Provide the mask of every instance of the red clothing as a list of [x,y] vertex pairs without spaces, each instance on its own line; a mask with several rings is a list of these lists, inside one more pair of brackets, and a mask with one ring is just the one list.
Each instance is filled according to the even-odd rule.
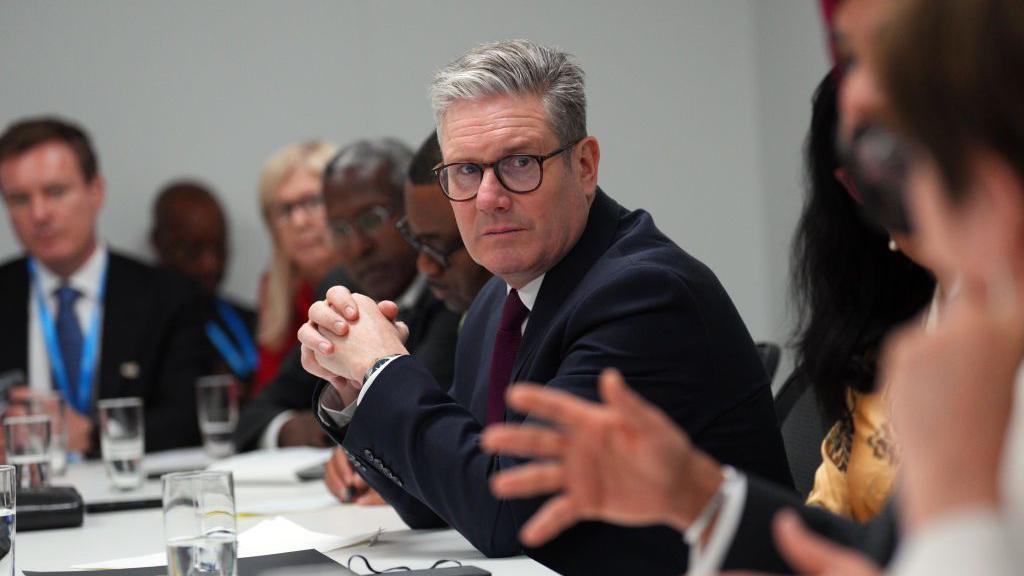
[[314,300],[314,291],[312,286],[304,282],[296,289],[293,301],[292,318],[292,324],[289,329],[289,336],[285,338],[281,346],[274,348],[260,345],[258,349],[260,361],[251,393],[253,397],[260,392],[269,382],[275,378],[283,361],[298,343],[295,335],[300,327],[306,320],[308,311]]

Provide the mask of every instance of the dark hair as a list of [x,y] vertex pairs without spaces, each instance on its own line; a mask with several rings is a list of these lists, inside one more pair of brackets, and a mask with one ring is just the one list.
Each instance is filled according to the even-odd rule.
[[1007,161],[1019,175],[1024,175],[1024,6],[1021,0],[915,0],[901,2],[891,20],[881,28],[877,44],[877,63],[882,84],[899,124],[934,157],[953,200],[964,191],[972,147],[989,148]]
[[811,126],[805,146],[807,195],[792,247],[792,275],[793,295],[799,311],[799,319],[794,339],[796,350],[795,371],[810,380],[816,389],[823,412],[831,420],[837,419],[846,408],[846,388],[864,392],[873,390],[877,351],[881,339],[894,326],[908,319],[927,304],[934,290],[934,281],[928,272],[902,255],[888,250],[888,237],[862,219],[857,203],[835,176],[839,163],[836,147],[837,111],[837,81],[831,72],[819,85],[814,96]]
[[436,130],[431,133],[414,154],[408,170],[408,178],[411,183],[418,186],[425,185],[437,182],[437,178],[433,171],[434,167],[442,162],[442,155],[438,139]]
[[69,146],[77,158],[80,170],[85,182],[91,182],[99,172],[98,160],[88,135],[82,128],[68,121],[54,117],[36,117],[21,120],[9,125],[0,138],[0,162],[20,155],[37,146],[52,141],[62,142]]
[[188,179],[179,179],[166,184],[158,193],[153,205],[153,218],[154,230],[162,229],[172,224],[173,211],[176,203],[183,202],[190,203],[205,202],[215,207],[221,215],[223,221],[225,218],[223,210],[216,196],[208,186],[196,180]]

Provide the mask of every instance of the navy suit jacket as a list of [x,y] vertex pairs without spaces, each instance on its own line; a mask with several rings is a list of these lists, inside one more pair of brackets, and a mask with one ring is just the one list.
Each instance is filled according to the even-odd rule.
[[[598,189],[582,236],[561,262],[547,272],[529,319],[513,370],[512,381],[535,381],[596,401],[596,379],[603,368],[613,366],[621,370],[632,387],[671,416],[701,448],[723,462],[787,485],[791,482],[782,443],[775,421],[769,382],[752,341],[733,304],[711,271],[664,236],[644,211],[628,212]],[[359,470],[412,527],[451,525],[488,556],[527,554],[559,572],[570,574],[680,574],[686,570],[686,550],[679,533],[664,527],[626,528],[600,523],[580,523],[540,549],[523,549],[516,535],[545,499],[505,501],[492,496],[487,483],[491,473],[521,463],[515,458],[485,454],[478,445],[485,418],[490,357],[507,285],[495,278],[482,289],[468,313],[458,343],[454,384],[449,395],[414,356],[399,358],[381,372],[361,402],[342,442]],[[507,411],[506,421],[521,422],[528,417]],[[335,439],[341,439],[339,429],[321,420]]]
[[[143,397],[145,405],[146,451],[154,451],[199,444],[200,438],[196,414],[195,383],[203,364],[201,321],[198,294],[185,279],[172,272],[154,268],[110,250],[103,310],[102,343],[93,395],[98,399],[131,396]],[[26,258],[18,258],[0,266],[0,315],[4,329],[0,331],[0,373],[16,370],[28,373],[28,335],[30,278]],[[94,409],[94,455],[98,453],[98,425]]]

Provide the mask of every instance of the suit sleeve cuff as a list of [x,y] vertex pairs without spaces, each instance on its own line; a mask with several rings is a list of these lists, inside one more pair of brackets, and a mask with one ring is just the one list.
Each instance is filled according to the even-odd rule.
[[353,402],[347,406],[343,406],[341,399],[338,394],[331,385],[325,385],[322,389],[317,404],[317,408],[321,419],[326,422],[332,422],[339,428],[343,428],[349,424],[354,416],[357,406],[357,402]]
[[361,388],[355,403],[357,405],[362,402],[363,398],[377,378],[386,368],[389,365],[396,359],[402,357],[402,355],[396,355],[390,358],[389,358],[370,374]]
[[719,510],[710,534],[704,543],[699,539],[690,547],[689,558],[689,572],[690,576],[717,574],[734,540],[739,527],[747,494],[747,478],[729,467],[725,467],[726,473],[717,495],[710,500],[708,506],[717,506]]

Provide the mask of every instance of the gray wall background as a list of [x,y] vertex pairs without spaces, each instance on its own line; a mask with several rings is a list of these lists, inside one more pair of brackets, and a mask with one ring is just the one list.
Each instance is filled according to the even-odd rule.
[[[646,208],[669,236],[716,271],[756,339],[785,339],[792,317],[787,305],[788,246],[802,199],[801,145],[809,120],[811,91],[828,66],[816,0],[500,1],[305,1],[227,0],[214,3],[111,0],[85,2],[0,0],[0,125],[29,114],[58,113],[79,120],[94,136],[108,186],[108,200],[101,217],[102,236],[114,247],[149,259],[146,237],[151,203],[160,185],[177,176],[196,176],[215,187],[229,212],[234,253],[225,289],[242,300],[252,301],[270,250],[255,196],[258,171],[269,154],[285,143],[320,135],[341,144],[362,136],[397,136],[415,147],[433,127],[425,89],[434,71],[480,41],[519,37],[560,46],[578,55],[588,75],[589,130],[602,143],[601,185],[628,208]],[[0,260],[20,252],[7,218],[0,225]]]

